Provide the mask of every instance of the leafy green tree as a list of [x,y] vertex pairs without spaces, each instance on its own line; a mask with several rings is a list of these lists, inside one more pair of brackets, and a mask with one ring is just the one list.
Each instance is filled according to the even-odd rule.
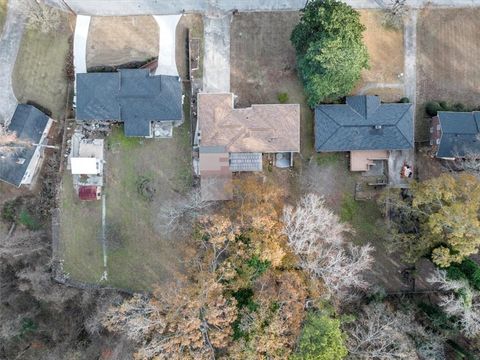
[[454,176],[447,174],[422,182],[414,183],[411,188],[411,197],[392,199],[390,210],[398,233],[396,237],[408,260],[415,261],[418,257],[431,254],[433,262],[442,267],[448,267],[452,263],[459,263],[466,257],[477,252],[480,245],[480,182],[474,175],[463,173],[458,176]]
[[359,13],[345,3],[333,0],[316,0],[309,2],[302,11],[302,17],[299,23],[294,29],[291,36],[291,40],[296,50],[298,71],[304,83],[309,105],[313,107],[321,101],[333,99],[347,95],[351,92],[360,78],[362,69],[368,68],[369,56],[362,39],[362,34],[366,27],[360,21]]
[[340,328],[340,321],[329,317],[323,314],[315,313],[310,313],[307,317],[306,322],[302,331],[297,351],[291,358],[293,360],[336,360],[343,359],[347,356],[348,352],[344,342],[344,336]]

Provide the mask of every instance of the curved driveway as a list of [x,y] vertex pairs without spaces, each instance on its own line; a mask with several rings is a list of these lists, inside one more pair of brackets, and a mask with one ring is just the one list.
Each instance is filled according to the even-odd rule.
[[18,9],[19,3],[23,0],[8,0],[7,16],[2,33],[0,37],[0,123],[8,125],[12,117],[17,105],[17,100],[14,94],[12,84],[12,77],[16,59],[20,46],[21,41],[25,26],[25,15]]

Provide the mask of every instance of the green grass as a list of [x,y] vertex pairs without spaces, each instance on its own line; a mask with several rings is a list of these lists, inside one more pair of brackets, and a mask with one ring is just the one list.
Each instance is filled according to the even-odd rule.
[[64,263],[64,271],[76,280],[93,283],[99,283],[103,272],[103,263],[101,241],[101,201],[85,202],[80,201],[74,190],[72,176],[66,171],[62,182],[61,197],[60,220],[61,224],[60,229],[60,250]]
[[[174,129],[174,138],[170,139],[145,140],[138,146],[131,140],[124,137],[122,129],[116,127],[111,136],[113,145],[112,152],[108,157],[106,194],[107,198],[107,222],[120,229],[117,234],[118,247],[108,249],[108,257],[109,283],[115,286],[137,290],[148,289],[174,274],[178,269],[175,247],[165,235],[155,229],[157,207],[176,193],[187,191],[191,184],[191,162],[188,129],[189,124],[184,124],[180,127]],[[148,177],[156,191],[151,202],[139,193],[137,184],[140,177]]]
[[315,156],[315,160],[317,164],[321,166],[334,165],[338,163],[340,163],[345,160],[345,153],[337,152],[326,152],[322,153],[317,153]]
[[39,222],[26,210],[22,210],[19,215],[18,220],[19,223],[23,225],[28,229],[33,231],[38,230],[42,227],[41,226]]
[[[106,234],[108,279],[101,284],[132,290],[149,290],[182,271],[179,239],[166,235],[158,225],[158,213],[163,203],[176,198],[190,189],[192,179],[191,150],[189,139],[189,123],[174,129],[173,139],[151,139],[125,138],[122,126],[115,126],[107,139],[104,195],[106,196]],[[64,269],[74,279],[97,284],[103,272],[103,252],[101,242],[101,201],[91,202],[80,202],[73,191],[71,176],[67,174],[63,177],[61,239],[64,258]],[[145,196],[145,187],[139,187],[140,182],[147,179],[149,189],[155,189],[152,196]]]
[[378,238],[381,238],[384,231],[383,218],[381,211],[375,201],[356,201],[351,194],[345,194],[341,203],[340,214],[340,218],[342,221],[347,222],[352,226],[355,231],[354,239],[360,242],[372,241]]

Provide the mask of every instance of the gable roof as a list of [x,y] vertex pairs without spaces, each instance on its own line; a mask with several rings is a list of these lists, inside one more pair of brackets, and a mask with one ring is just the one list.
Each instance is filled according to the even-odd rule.
[[149,69],[124,69],[111,73],[93,73],[77,74],[77,87],[76,116],[77,120],[90,121],[124,121],[125,136],[150,136],[151,121],[182,121],[182,89],[179,77],[162,75],[150,76]]
[[437,152],[437,157],[446,158],[463,157],[469,153],[480,153],[480,112],[438,112],[437,116],[439,120],[441,128],[441,137]]
[[18,187],[21,183],[37,147],[32,144],[38,144],[41,140],[49,120],[48,116],[43,113],[32,105],[18,104],[12,119],[9,125],[8,130],[16,134],[16,142],[0,148],[0,179]]
[[300,106],[296,104],[279,104],[253,105],[248,108],[234,108],[232,93],[209,94],[205,93],[199,93],[197,98],[198,104],[198,121],[201,134],[200,146],[215,147],[220,146],[225,147],[226,152],[280,152],[285,151],[300,152]]
[[315,148],[317,152],[364,150],[397,150],[414,148],[412,104],[404,103],[381,104],[379,96],[352,96],[346,98],[346,104],[318,105],[315,109]]

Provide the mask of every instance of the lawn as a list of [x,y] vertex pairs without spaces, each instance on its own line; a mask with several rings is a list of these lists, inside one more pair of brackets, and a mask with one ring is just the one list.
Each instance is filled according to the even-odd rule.
[[[403,79],[401,75],[404,71],[404,54],[403,31],[385,28],[382,24],[382,12],[377,10],[360,10],[361,22],[366,28],[363,37],[370,56],[370,68],[362,71],[362,78],[352,94],[379,95],[383,101],[390,102],[395,102],[400,100],[403,96]],[[396,87],[379,87],[375,84],[397,84]]]
[[286,93],[288,97],[286,103],[299,103],[301,107],[301,152],[304,157],[310,157],[313,153],[313,111],[307,106],[302,84],[297,75],[296,68],[295,51],[290,41],[290,35],[299,18],[299,12],[270,12],[266,13],[257,12],[253,13],[241,13],[234,15],[231,27],[231,91],[237,95],[237,107],[246,107],[252,104],[279,103],[279,94]]
[[[460,102],[469,106],[479,106],[480,84],[480,69],[477,65],[477,60],[480,55],[480,45],[476,36],[480,31],[480,23],[477,19],[480,15],[480,9],[476,8],[460,9],[433,9],[428,7],[420,11],[417,26],[417,97],[419,105],[430,100],[442,100],[453,103]],[[428,140],[428,119],[424,119],[424,107],[418,106],[417,118],[416,141]]]
[[0,34],[1,34],[5,20],[6,16],[7,8],[7,0],[0,0]]
[[159,28],[153,16],[124,16],[122,17],[92,17],[89,30],[87,45],[87,68],[102,66],[114,66],[137,61],[142,62],[158,56],[159,46]]
[[[191,160],[188,129],[188,124],[184,124],[180,127],[174,129],[174,137],[170,139],[149,139],[127,138],[123,135],[123,127],[114,127],[112,132],[107,138],[106,160],[104,193],[106,197],[106,223],[105,230],[108,280],[99,283],[121,288],[135,290],[151,290],[156,284],[160,284],[182,270],[182,239],[164,233],[158,213],[163,204],[177,199],[191,187]],[[71,175],[65,175],[62,196],[61,240],[64,257],[64,269],[74,279],[97,284],[103,272],[102,227],[101,201],[88,203],[78,201],[72,191]],[[151,191],[146,194],[141,184],[147,183]]]
[[83,202],[79,200],[77,195],[74,190],[71,173],[70,175],[66,170],[61,184],[60,239],[60,251],[63,260],[64,272],[74,279],[79,281],[95,283],[99,283],[103,272],[103,264],[101,238],[102,230],[101,218],[102,214],[101,205],[101,201],[95,202]]
[[13,79],[13,88],[16,96],[20,103],[25,103],[31,101],[50,111],[54,119],[59,119],[64,115],[67,96],[68,81],[65,75],[65,70],[66,59],[70,48],[69,43],[69,39],[73,32],[72,18],[69,18],[66,14],[62,13],[62,22],[60,27],[47,33],[43,33],[33,29],[26,29],[21,44],[14,70]]

